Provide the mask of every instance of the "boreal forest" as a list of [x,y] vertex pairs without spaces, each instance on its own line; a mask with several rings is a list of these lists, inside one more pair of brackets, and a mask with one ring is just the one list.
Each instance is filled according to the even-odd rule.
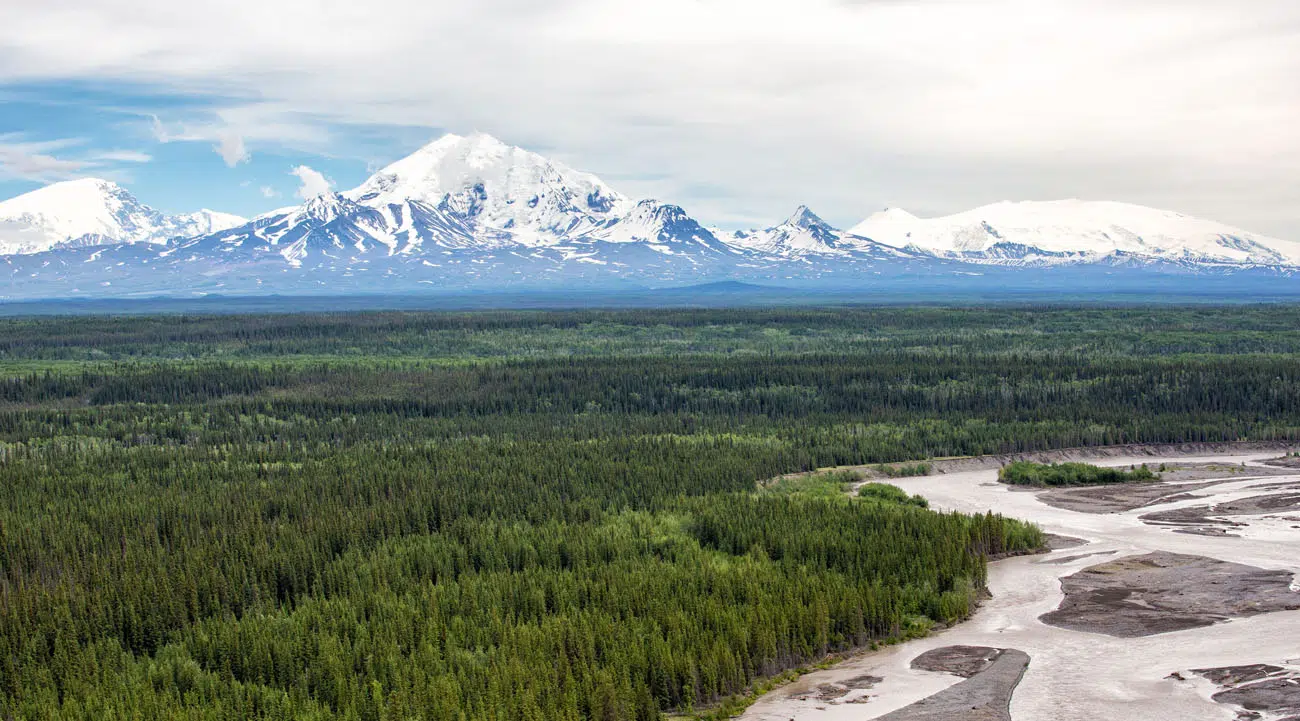
[[606,721],[727,716],[769,683],[854,648],[898,641],[965,618],[980,598],[990,559],[1039,549],[1044,534],[1016,518],[943,512],[882,483],[854,492],[855,475],[823,468],[876,465],[898,474],[927,473],[927,459],[1123,443],[1300,439],[1300,309],[1268,306],[1182,308],[1006,307],[372,313],[20,318],[0,319],[0,719],[342,719],[362,721]]

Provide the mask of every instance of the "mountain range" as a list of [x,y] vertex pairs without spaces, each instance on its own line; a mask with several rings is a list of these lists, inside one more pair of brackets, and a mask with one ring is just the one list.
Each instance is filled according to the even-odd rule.
[[899,209],[880,211],[848,230],[834,228],[805,206],[769,229],[727,232],[705,227],[678,205],[626,197],[596,177],[484,135],[445,136],[382,169],[352,190],[328,193],[249,219],[207,210],[173,217],[152,209],[112,182],[94,179],[61,182],[0,203],[0,299],[94,297],[502,291],[671,287],[705,282],[738,281],[823,288],[1051,286],[1067,279],[1103,287],[1118,280],[1187,275],[1248,277],[1286,286],[1300,267],[1300,245],[1175,213],[1121,203],[1077,201],[1000,203],[941,218],[921,219]]

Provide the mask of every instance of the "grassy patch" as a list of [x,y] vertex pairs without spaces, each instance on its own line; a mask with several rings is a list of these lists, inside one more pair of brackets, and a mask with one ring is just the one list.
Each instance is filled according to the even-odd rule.
[[781,477],[760,488],[760,494],[781,496],[796,495],[821,498],[834,498],[843,496],[851,490],[852,485],[862,480],[862,475],[853,471],[827,471]]
[[858,489],[858,497],[870,499],[882,502],[916,506],[922,508],[928,508],[928,501],[920,495],[910,495],[900,488],[891,484],[873,482],[865,484]]

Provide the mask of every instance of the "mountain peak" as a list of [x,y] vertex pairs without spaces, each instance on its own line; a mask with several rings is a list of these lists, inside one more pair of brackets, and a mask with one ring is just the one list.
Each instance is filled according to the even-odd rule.
[[456,146],[496,146],[509,148],[510,146],[489,133],[478,131],[463,135],[451,132],[445,133],[422,146],[416,153],[427,150],[441,150]]
[[398,160],[381,170],[375,175],[398,175],[406,178],[427,177],[431,174],[446,174],[448,170],[463,171],[483,171],[499,165],[542,164],[548,162],[545,158],[518,147],[510,145],[487,133],[476,132],[466,135],[447,133],[422,146],[408,156]]
[[727,236],[725,242],[734,248],[761,253],[777,257],[797,257],[843,255],[851,249],[852,243],[845,243],[843,234],[818,216],[805,205],[800,205],[791,216],[778,225],[760,230],[735,232]]
[[337,192],[326,192],[312,197],[306,201],[302,207],[302,214],[313,219],[323,222],[329,222],[342,215],[349,213],[356,205]]
[[476,131],[460,139],[461,141],[474,147],[485,148],[503,148],[508,149],[513,147],[488,133],[480,131]]
[[89,245],[136,242],[164,242],[170,238],[233,225],[244,219],[212,213],[169,216],[140,202],[128,191],[111,180],[90,177],[54,183],[0,203],[0,222],[4,231],[0,241],[0,254],[21,254],[39,252],[70,244]]
[[679,206],[646,198],[636,203],[625,216],[592,233],[591,238],[618,243],[642,242],[660,246],[670,244],[678,246],[689,245],[701,248],[710,253],[715,253],[726,248],[711,232],[700,225]]
[[823,229],[831,229],[830,225],[812,211],[805,205],[800,205],[796,210],[783,224],[808,229],[820,228]]
[[120,190],[121,188],[116,182],[102,178],[92,177],[85,177],[62,181],[50,184],[47,188],[55,188],[59,187],[70,188],[94,188],[108,190]]
[[507,144],[484,132],[464,136],[449,133],[382,169],[360,186],[344,194],[350,200],[380,210],[414,203],[427,208],[437,208],[462,217],[480,233],[505,232],[524,245],[548,245],[561,236],[571,236],[593,231],[630,211],[633,203],[592,175],[575,170],[527,150]]
[[49,205],[95,202],[104,202],[104,198],[119,197],[134,199],[131,194],[113,181],[100,178],[87,177],[53,183],[0,203],[0,207],[9,209],[21,206],[34,207]]
[[918,220],[916,216],[900,208],[890,207],[872,214],[867,220],[867,222],[879,222],[883,221],[894,222],[908,222]]

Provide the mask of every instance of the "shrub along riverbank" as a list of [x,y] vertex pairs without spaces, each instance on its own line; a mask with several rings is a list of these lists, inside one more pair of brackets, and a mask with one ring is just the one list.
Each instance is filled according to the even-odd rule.
[[1099,485],[1151,481],[1159,477],[1145,465],[1125,469],[1121,468],[1101,467],[1089,464],[1074,462],[1054,464],[1046,464],[1023,461],[1018,461],[1006,465],[999,470],[998,478],[1000,482],[1016,485],[1044,487],[1053,487]]

